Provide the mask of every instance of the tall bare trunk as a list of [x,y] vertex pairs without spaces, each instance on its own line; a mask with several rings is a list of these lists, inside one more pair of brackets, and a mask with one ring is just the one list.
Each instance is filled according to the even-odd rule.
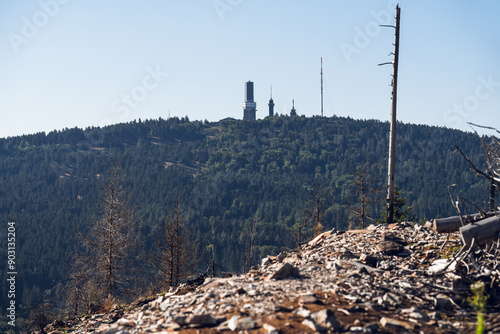
[[391,123],[390,129],[388,173],[387,202],[387,223],[393,223],[394,217],[394,183],[395,167],[396,145],[396,122],[397,92],[398,66],[399,56],[399,39],[400,17],[400,8],[398,4],[396,8],[395,42],[394,45],[394,53],[392,91]]

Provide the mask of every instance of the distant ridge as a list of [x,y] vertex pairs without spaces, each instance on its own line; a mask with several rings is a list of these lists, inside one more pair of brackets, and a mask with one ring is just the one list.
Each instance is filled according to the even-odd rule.
[[[34,296],[35,292],[50,289],[50,298],[57,299],[55,284],[64,283],[68,263],[79,247],[75,240],[77,234],[87,231],[97,212],[100,195],[99,179],[113,164],[117,156],[121,157],[127,186],[131,191],[131,200],[136,210],[136,227],[141,246],[138,252],[144,254],[152,244],[152,236],[158,233],[158,224],[176,195],[181,195],[191,228],[201,247],[206,248],[211,242],[211,220],[216,224],[217,263],[228,272],[240,272],[243,266],[242,232],[250,221],[258,219],[253,258],[253,265],[262,257],[293,246],[293,239],[288,230],[301,219],[303,205],[310,196],[315,182],[321,182],[328,190],[329,202],[322,225],[326,228],[347,229],[350,219],[348,207],[355,197],[353,168],[366,163],[373,164],[377,186],[385,184],[388,123],[375,120],[357,120],[341,117],[301,117],[276,116],[250,122],[224,119],[218,122],[191,121],[177,118],[136,121],[104,127],[76,128],[0,139],[0,177],[1,183],[0,220],[17,222],[21,226],[19,240],[22,244],[18,256],[24,260],[19,277],[20,298]],[[454,191],[480,206],[484,204],[487,185],[469,173],[469,167],[453,146],[457,145],[478,164],[482,151],[479,138],[474,134],[438,127],[400,123],[398,127],[398,159],[396,163],[396,184],[420,220],[455,214],[448,195],[448,184],[458,184]],[[379,219],[382,202],[371,209],[370,214]],[[6,240],[0,239],[0,252],[5,252]],[[206,258],[199,266],[206,268]],[[0,307],[6,307],[2,298]]]

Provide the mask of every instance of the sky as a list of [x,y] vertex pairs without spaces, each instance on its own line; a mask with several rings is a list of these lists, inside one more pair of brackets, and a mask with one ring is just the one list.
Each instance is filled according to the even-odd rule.
[[[324,116],[337,116],[386,121],[390,119],[392,66],[376,66],[380,63],[392,61],[394,30],[380,25],[393,25],[396,2],[385,0],[194,0],[184,1],[162,0],[6,0],[0,2],[0,138],[75,127],[101,126],[138,120],[188,116],[190,120],[216,121],[228,117],[242,119],[245,81],[254,81],[258,119],[267,117],[271,84],[276,113],[289,114],[294,99],[298,115],[320,115],[320,60],[323,59],[324,95]],[[500,19],[500,2],[495,0],[470,1],[466,0],[401,0],[401,29],[397,119],[406,123],[435,125],[470,131],[469,122],[500,128]]]

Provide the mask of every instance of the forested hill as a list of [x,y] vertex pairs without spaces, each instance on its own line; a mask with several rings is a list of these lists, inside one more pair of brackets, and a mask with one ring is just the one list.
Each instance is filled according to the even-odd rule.
[[[84,233],[95,218],[100,198],[99,180],[120,156],[135,213],[135,220],[140,240],[139,254],[146,252],[152,245],[152,236],[159,232],[159,224],[176,196],[180,196],[192,230],[203,249],[211,243],[211,221],[215,227],[215,241],[217,261],[221,269],[238,272],[243,269],[245,228],[257,221],[253,263],[260,257],[294,245],[289,229],[302,220],[303,207],[308,206],[318,184],[324,190],[325,205],[324,228],[346,229],[353,218],[348,208],[356,202],[355,171],[359,166],[369,164],[376,181],[373,188],[385,186],[387,170],[388,123],[371,120],[366,121],[341,118],[272,117],[256,121],[225,120],[213,123],[174,118],[133,122],[101,128],[73,129],[0,139],[0,222],[15,221],[17,230],[17,258],[19,262],[18,295],[26,307],[43,291],[50,288],[53,294],[59,282],[63,284],[70,260],[78,247],[76,239],[79,232]],[[442,128],[416,125],[398,124],[396,183],[419,220],[455,214],[448,193],[448,185],[457,183],[454,192],[484,207],[487,185],[470,174],[470,168],[453,145],[459,146],[480,167],[482,150],[479,137],[473,134]],[[369,213],[379,219],[384,195],[381,191]],[[6,251],[6,239],[0,240],[1,253]],[[208,266],[208,261],[202,261],[199,268]]]

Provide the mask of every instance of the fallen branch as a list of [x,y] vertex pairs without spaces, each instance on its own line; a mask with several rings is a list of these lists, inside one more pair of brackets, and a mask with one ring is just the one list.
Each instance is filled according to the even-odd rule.
[[476,174],[476,176],[481,176],[485,178],[494,182],[497,186],[498,187],[499,186],[500,178],[489,175],[482,171],[477,168],[476,167],[472,162],[465,154],[456,144],[455,147],[464,158],[469,164]]

